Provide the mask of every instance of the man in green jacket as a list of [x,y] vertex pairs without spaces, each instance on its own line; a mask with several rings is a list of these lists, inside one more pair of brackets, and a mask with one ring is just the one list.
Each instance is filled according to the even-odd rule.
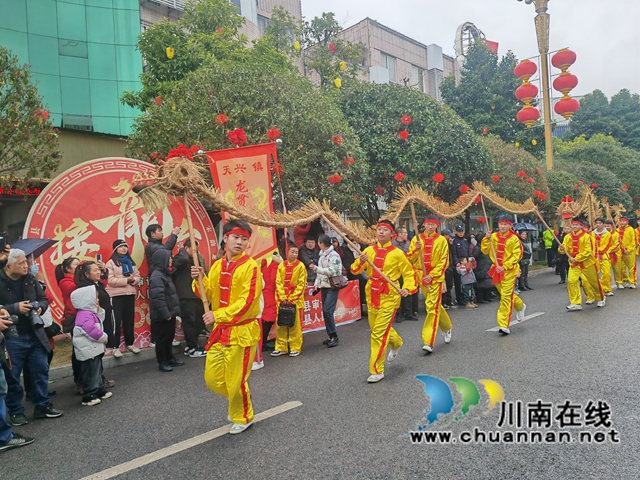
[[553,267],[555,264],[555,252],[553,248],[553,244],[554,238],[553,234],[549,229],[545,229],[542,235],[542,240],[543,238],[544,245],[546,252],[547,262],[549,267]]

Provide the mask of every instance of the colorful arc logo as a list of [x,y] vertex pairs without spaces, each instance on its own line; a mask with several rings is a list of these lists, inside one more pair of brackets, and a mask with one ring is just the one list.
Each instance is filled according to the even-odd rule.
[[[455,403],[454,400],[452,390],[446,382],[439,378],[427,375],[416,375],[416,378],[424,384],[424,389],[426,394],[430,400],[430,409],[426,417],[427,423],[431,424],[438,421],[438,415],[446,415],[452,412]],[[472,406],[476,406],[480,403],[481,397],[480,391],[474,382],[465,378],[453,377],[448,380],[455,385],[462,398],[463,404],[459,416],[454,419],[458,420],[468,413]],[[502,386],[493,380],[483,379],[478,381],[483,385],[485,390],[489,397],[489,400],[487,413],[495,407],[495,405],[503,401],[504,397]]]

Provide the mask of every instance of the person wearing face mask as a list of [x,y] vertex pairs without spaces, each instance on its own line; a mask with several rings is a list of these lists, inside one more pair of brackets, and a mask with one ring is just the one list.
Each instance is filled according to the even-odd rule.
[[172,258],[171,251],[166,249],[159,249],[153,255],[151,262],[153,269],[149,282],[149,301],[151,322],[156,323],[156,343],[155,350],[160,372],[171,372],[174,367],[181,366],[185,363],[176,359],[173,354],[172,345],[176,324],[176,317],[180,315],[179,299],[171,276],[172,272]]
[[103,329],[105,310],[98,306],[98,295],[95,285],[77,288],[71,295],[71,300],[77,312],[75,325],[73,333],[73,343],[75,355],[81,366],[81,374],[83,389],[82,406],[91,406],[100,404],[102,399],[110,398],[113,394],[107,391],[102,381],[102,357],[105,351],[105,345],[108,341],[108,335]]
[[516,320],[521,322],[524,318],[526,306],[514,292],[516,279],[520,271],[519,263],[522,257],[522,245],[518,237],[513,230],[513,221],[511,215],[503,215],[498,218],[499,231],[486,236],[482,241],[481,249],[484,254],[490,255],[493,265],[488,272],[500,294],[501,299],[497,314],[497,323],[499,327],[499,333],[506,335],[510,334],[510,322],[514,307],[516,311]]
[[123,331],[127,350],[135,354],[141,351],[134,344],[135,301],[137,286],[140,281],[140,274],[136,265],[129,253],[129,248],[124,240],[116,240],[113,244],[113,253],[106,265],[108,272],[108,281],[106,289],[110,296],[113,307],[115,327],[112,335],[109,335],[107,346],[114,349],[114,357],[119,358],[123,356],[119,348],[121,327]]

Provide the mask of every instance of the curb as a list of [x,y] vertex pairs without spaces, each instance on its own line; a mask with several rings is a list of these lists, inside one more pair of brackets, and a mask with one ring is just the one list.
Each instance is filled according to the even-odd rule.
[[553,267],[548,267],[541,269],[529,272],[528,278],[534,278],[538,276],[539,275],[546,273],[555,272],[555,268]]

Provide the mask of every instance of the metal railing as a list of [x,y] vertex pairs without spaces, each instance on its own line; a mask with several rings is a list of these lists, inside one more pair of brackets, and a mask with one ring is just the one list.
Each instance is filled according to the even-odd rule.
[[178,10],[184,10],[184,5],[185,1],[183,0],[146,0],[142,3],[154,3],[162,5]]

